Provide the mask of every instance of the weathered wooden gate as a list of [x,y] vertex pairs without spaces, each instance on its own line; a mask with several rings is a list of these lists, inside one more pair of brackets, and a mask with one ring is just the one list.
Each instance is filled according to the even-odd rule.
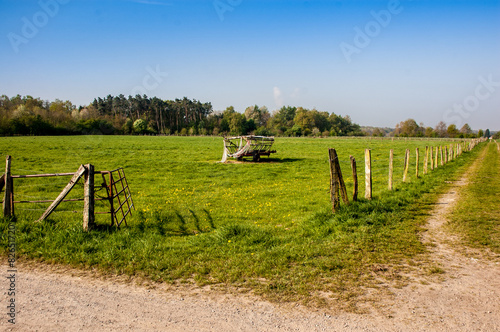
[[[6,166],[6,172],[0,178],[0,193],[5,186],[3,205],[3,212],[4,216],[14,216],[14,203],[51,203],[42,215],[36,222],[44,220],[57,208],[60,203],[67,202],[84,201],[83,218],[83,226],[84,230],[91,229],[95,223],[95,214],[111,214],[111,226],[115,224],[118,228],[124,222],[126,226],[126,217],[132,213],[132,209],[135,209],[130,190],[123,168],[119,168],[111,171],[94,171],[93,164],[81,165],[75,173],[33,174],[35,175],[11,175],[11,157],[7,155]],[[39,200],[15,201],[13,180],[23,178],[59,177],[60,176],[72,176],[69,182],[60,193],[55,200]],[[83,176],[84,180],[84,198],[66,199],[65,198]],[[110,205],[109,211],[97,212],[94,209],[95,201],[108,201]],[[99,189],[95,189],[94,178],[96,174],[101,174],[103,181]],[[96,192],[102,189],[106,189],[106,196],[96,198]]]

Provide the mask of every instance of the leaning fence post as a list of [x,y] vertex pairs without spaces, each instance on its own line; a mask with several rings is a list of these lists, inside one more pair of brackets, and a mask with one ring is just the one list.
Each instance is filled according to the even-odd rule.
[[389,168],[388,190],[393,190],[393,165],[394,155],[394,151],[392,148],[390,151]]
[[330,148],[329,151],[330,176],[330,194],[332,205],[332,212],[336,212],[340,205],[339,192],[339,183],[338,179],[337,168],[334,162],[338,161],[338,157],[335,150]]
[[3,213],[5,217],[9,217],[14,214],[13,185],[13,181],[11,175],[11,156],[6,156],[6,168],[4,178],[5,191],[4,195],[3,206]]
[[410,160],[409,162],[410,154],[410,150],[408,149],[407,148],[405,152],[404,167],[403,182],[406,182],[407,178],[408,170],[409,170],[409,166]]
[[345,184],[343,178],[340,166],[340,161],[339,163],[338,157],[335,161],[335,167],[337,168],[338,182],[341,196],[344,203],[345,204],[349,204],[349,201]]
[[357,172],[356,161],[353,155],[350,156],[351,165],[353,176],[353,181],[354,185],[353,192],[353,201],[357,201],[358,191],[358,181]]
[[86,171],[84,175],[84,200],[83,223],[83,230],[87,231],[91,229],[95,226],[95,221],[94,206],[95,202],[94,191],[94,165],[90,164],[85,165]]
[[371,164],[371,150],[369,149],[365,149],[365,198],[371,200],[372,198],[372,183]]

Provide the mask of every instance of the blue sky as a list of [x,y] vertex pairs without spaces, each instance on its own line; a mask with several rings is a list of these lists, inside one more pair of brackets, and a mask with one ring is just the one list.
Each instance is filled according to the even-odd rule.
[[392,126],[408,117],[433,127],[440,121],[460,126],[467,122],[474,129],[500,130],[500,1],[445,1],[441,0],[383,1],[207,0],[40,0],[0,0],[0,95],[29,95],[49,100],[69,100],[78,105],[86,105],[96,97],[123,94],[127,96],[139,92],[165,99],[186,97],[212,103],[216,111],[231,105],[239,112],[252,105],[266,106],[272,111],[284,105],[301,106],[348,116],[361,125]]

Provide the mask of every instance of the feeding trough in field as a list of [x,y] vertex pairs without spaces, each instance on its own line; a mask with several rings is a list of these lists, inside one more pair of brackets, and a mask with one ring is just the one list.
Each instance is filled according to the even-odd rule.
[[276,153],[276,151],[271,149],[274,142],[274,137],[256,136],[238,136],[234,137],[224,138],[224,153],[221,162],[225,163],[228,157],[234,158],[240,160],[244,157],[252,157],[254,161],[259,161],[261,156],[270,156],[271,153]]

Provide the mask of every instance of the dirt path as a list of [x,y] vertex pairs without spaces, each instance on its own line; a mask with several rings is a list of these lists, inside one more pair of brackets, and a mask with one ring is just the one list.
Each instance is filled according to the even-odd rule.
[[491,252],[480,251],[466,248],[458,244],[459,238],[448,233],[444,227],[447,221],[447,216],[458,201],[460,188],[466,185],[470,173],[478,163],[482,162],[486,153],[486,148],[483,154],[460,180],[452,183],[449,191],[440,197],[427,222],[427,231],[422,234],[422,241],[431,248],[431,259],[438,272],[434,277],[426,279],[400,290],[394,289],[395,299],[392,315],[395,321],[406,322],[420,331],[500,331],[500,257]]
[[[5,331],[183,331],[500,331],[500,266],[498,256],[483,260],[485,253],[472,252],[456,246],[454,239],[443,230],[447,214],[459,198],[457,189],[467,183],[465,177],[452,185],[451,191],[441,197],[428,222],[428,231],[423,234],[423,241],[433,248],[432,260],[444,273],[412,284],[402,289],[391,289],[394,296],[380,302],[382,310],[374,310],[369,314],[358,314],[344,313],[333,315],[317,312],[298,306],[279,306],[247,297],[218,294],[209,291],[193,289],[189,291],[157,287],[153,289],[113,279],[97,278],[90,272],[40,265],[18,263],[16,278],[16,325],[8,323],[6,314],[1,315],[0,330]],[[8,280],[2,277],[0,283],[2,308],[6,312]],[[8,276],[6,262],[2,262],[0,276]]]

